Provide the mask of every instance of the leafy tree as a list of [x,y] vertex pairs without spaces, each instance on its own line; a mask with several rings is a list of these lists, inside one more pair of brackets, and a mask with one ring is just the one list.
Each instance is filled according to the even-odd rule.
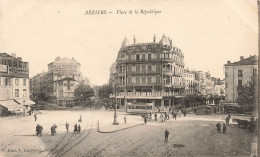
[[88,85],[87,85],[82,82],[80,82],[78,86],[76,88],[74,94],[74,96],[77,102],[82,102],[80,103],[84,102],[86,103],[87,101],[90,105],[91,108],[91,100],[90,98],[94,96],[95,93],[93,88],[92,88]]
[[98,91],[98,97],[101,99],[109,98],[110,94],[112,93],[112,89],[109,85],[105,84],[106,85],[101,86]]
[[255,94],[255,88],[254,81],[249,81],[248,83],[242,86],[238,86],[238,96],[237,101],[239,105],[244,106],[248,105],[252,105],[254,104]]

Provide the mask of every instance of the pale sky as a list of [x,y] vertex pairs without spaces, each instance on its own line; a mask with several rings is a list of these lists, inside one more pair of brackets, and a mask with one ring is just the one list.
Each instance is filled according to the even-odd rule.
[[[229,59],[231,62],[239,60],[240,56],[248,57],[257,53],[257,41],[258,34],[257,11],[257,0],[251,0],[157,0],[143,1],[131,0],[124,2],[120,0],[101,0],[97,2],[88,0],[0,0],[0,52],[15,53],[25,61],[29,62],[30,68],[30,77],[47,69],[47,64],[55,60],[57,56],[70,58],[74,57],[81,65],[81,70],[84,77],[89,77],[91,85],[101,85],[108,82],[110,65],[115,61],[122,42],[125,36],[132,42],[134,33],[138,42],[152,42],[155,33],[158,42],[161,38],[163,34],[173,39],[173,45],[180,48],[184,54],[184,60],[187,68],[199,70],[208,71],[215,77],[224,78],[223,66]],[[116,14],[116,10],[136,10],[140,11],[141,9],[162,11],[156,15],[152,14],[146,15],[141,14],[125,15],[120,15]],[[85,15],[86,10],[108,10],[106,15]]]

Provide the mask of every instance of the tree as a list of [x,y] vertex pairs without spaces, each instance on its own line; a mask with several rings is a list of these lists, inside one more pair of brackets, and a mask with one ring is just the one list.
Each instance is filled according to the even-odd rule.
[[101,99],[109,98],[110,94],[112,93],[112,89],[109,85],[105,84],[106,85],[101,86],[98,91],[98,97]]
[[84,103],[89,103],[90,105],[91,108],[91,100],[90,98],[94,96],[95,93],[93,88],[92,88],[88,85],[87,85],[82,82],[80,82],[78,86],[76,88],[74,94],[74,96],[77,102]]
[[249,82],[242,86],[238,86],[238,96],[237,101],[239,105],[243,106],[252,105],[250,106],[254,105],[255,93],[255,88],[254,81],[249,81]]

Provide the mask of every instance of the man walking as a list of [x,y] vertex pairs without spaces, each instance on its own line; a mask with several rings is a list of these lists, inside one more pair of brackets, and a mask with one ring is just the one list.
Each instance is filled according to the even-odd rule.
[[69,128],[69,123],[67,121],[66,124],[65,124],[67,132],[68,132]]
[[34,116],[36,122],[37,119],[37,115],[36,112]]
[[126,125],[126,116],[124,116],[124,122]]
[[229,120],[230,120],[228,116],[226,118],[226,124],[229,125]]
[[224,122],[223,124],[223,132],[225,135],[226,131],[226,126]]
[[168,139],[169,133],[167,129],[165,131],[165,142],[168,142]]
[[145,126],[147,121],[147,116],[145,114],[144,120]]
[[157,121],[157,113],[155,113],[154,117],[155,115],[155,121]]

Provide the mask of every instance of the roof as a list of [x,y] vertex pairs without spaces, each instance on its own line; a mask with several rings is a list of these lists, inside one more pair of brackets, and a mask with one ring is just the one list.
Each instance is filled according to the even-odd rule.
[[32,101],[28,98],[24,98],[26,99],[15,99],[16,102],[21,105],[28,105],[30,106],[36,103]]
[[0,100],[0,105],[5,107],[9,109],[7,110],[13,110],[21,108],[25,108],[24,107],[20,105],[13,100]]
[[81,64],[76,61],[77,60],[66,58],[61,58],[61,59],[54,61],[48,64],[48,65],[51,64],[55,64],[59,63],[57,64],[61,63],[63,64],[66,63],[72,63],[73,62],[78,64],[79,65]]
[[252,56],[249,57],[236,62],[232,63],[225,64],[224,66],[231,66],[246,65],[258,65],[258,60],[256,55]]

